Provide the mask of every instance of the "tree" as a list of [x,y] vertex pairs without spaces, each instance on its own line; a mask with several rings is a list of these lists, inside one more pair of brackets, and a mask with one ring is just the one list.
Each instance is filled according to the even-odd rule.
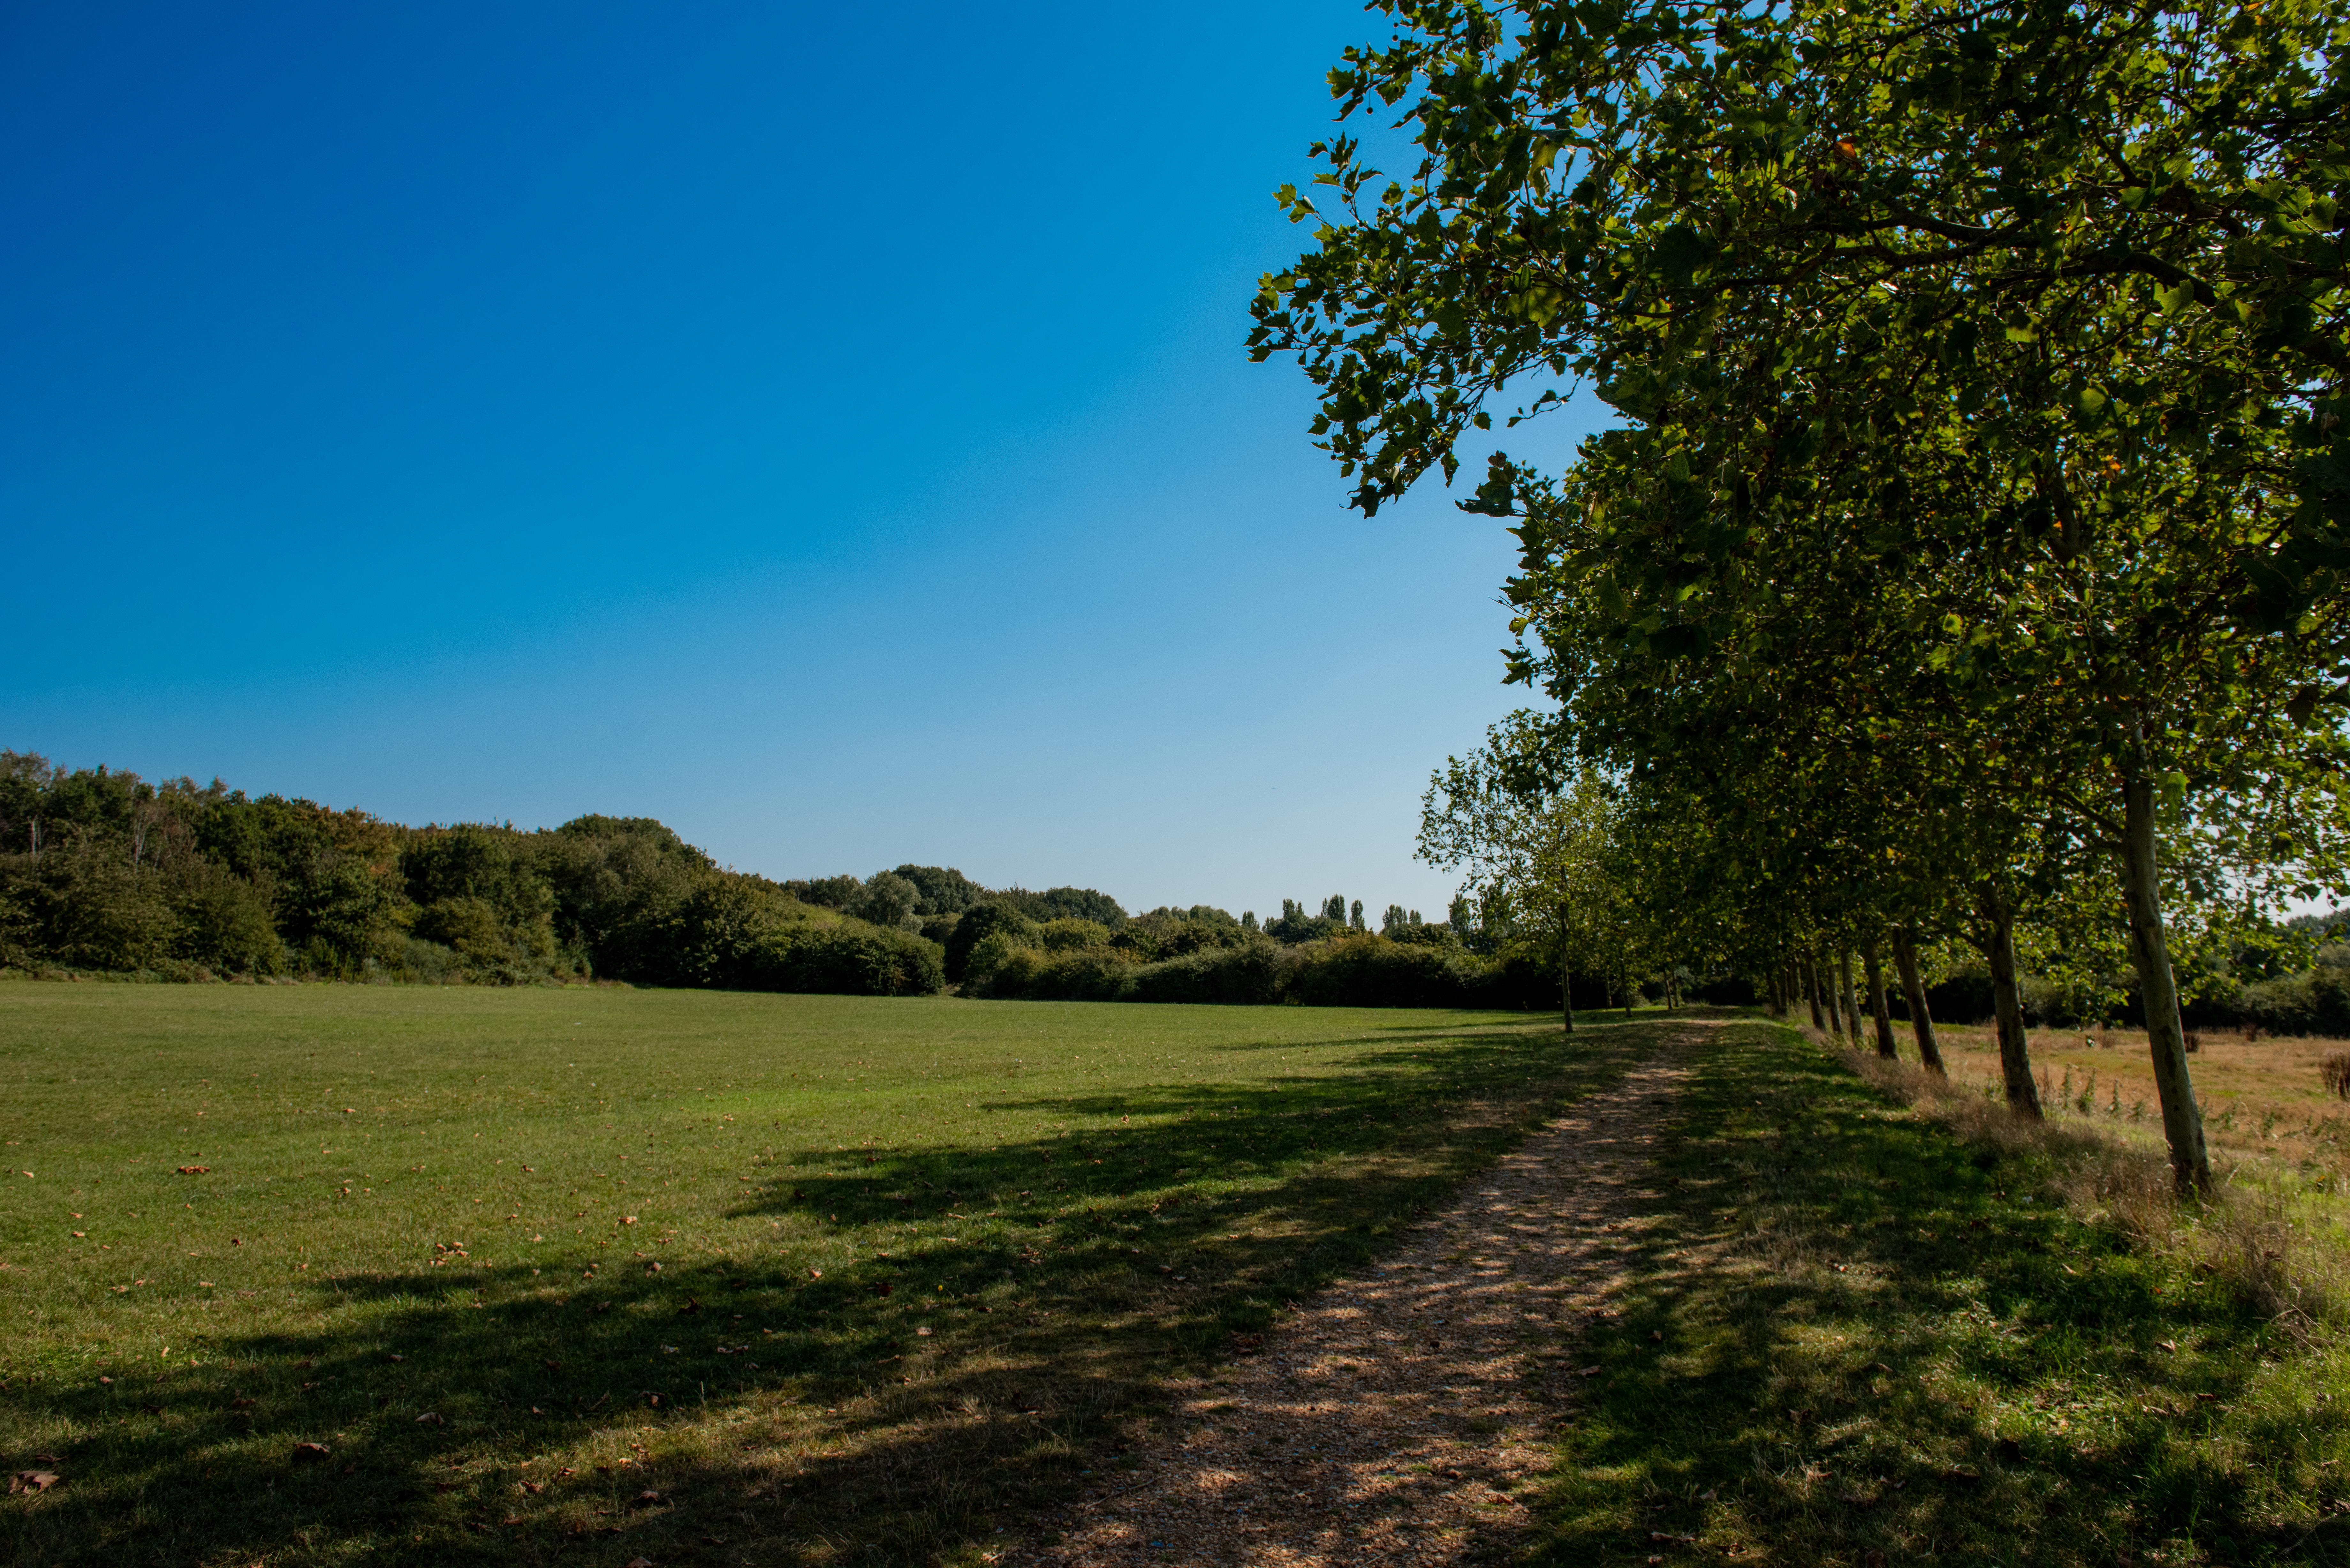
[[1517,940],[1546,958],[1559,980],[1564,1031],[1574,1033],[1573,973],[1577,964],[1625,969],[1620,910],[1607,877],[1607,857],[1614,808],[1607,786],[1595,773],[1560,773],[1542,720],[1523,711],[1489,730],[1487,744],[1466,759],[1451,758],[1433,776],[1423,799],[1418,857],[1440,869],[1466,871],[1465,891],[1473,892],[1486,910],[1482,925],[1503,914]]
[[[1792,650],[1768,639],[1784,581],[1875,563],[1913,631],[1908,715],[1966,711],[2016,749],[2049,748],[2054,780],[2031,806],[2095,832],[2119,868],[2174,1166],[2183,1186],[2210,1179],[2182,1046],[2158,847],[2161,817],[2202,796],[2312,787],[2341,765],[2335,723],[2318,710],[2345,691],[2344,574],[2350,566],[2350,452],[2341,425],[2350,254],[2334,238],[2350,150],[2334,4],[2315,0],[2251,9],[1805,5],[1733,13],[1695,5],[1463,4],[1403,6],[1392,45],[1351,52],[1332,85],[1348,113],[1402,101],[1424,156],[1408,179],[1382,183],[1353,137],[1321,147],[1343,210],[1296,266],[1264,282],[1253,351],[1295,350],[1325,394],[1317,425],[1369,512],[1434,467],[1453,472],[1453,442],[1505,388],[1549,379],[1523,412],[1588,375],[1635,423],[1586,447],[1649,479],[1648,502],[1622,508],[1600,550],[1558,556],[1518,501],[1524,472],[1500,460],[1471,509],[1520,517],[1532,566],[1517,601],[1539,624],[1545,587],[1574,575],[1616,628],[1607,654],[1652,680],[1681,660],[1776,663]],[[1513,671],[1567,699],[1588,670],[1541,656],[1540,633]],[[2272,853],[2320,875],[2331,852],[2321,836]]]

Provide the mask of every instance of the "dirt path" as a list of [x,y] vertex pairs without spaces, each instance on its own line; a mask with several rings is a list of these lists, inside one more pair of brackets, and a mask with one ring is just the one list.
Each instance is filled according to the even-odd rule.
[[1166,1563],[1269,1565],[1460,1563],[1518,1535],[1531,1517],[1512,1493],[1546,1467],[1544,1428],[1565,1416],[1576,1377],[1567,1325],[1602,1308],[1631,1243],[1631,1210],[1650,1168],[1649,1148],[1688,1071],[1677,1064],[1691,1033],[1682,1032],[1615,1090],[1585,1099],[1473,1184],[1455,1208],[1419,1225],[1393,1257],[1309,1300],[1268,1335],[1259,1355],[1170,1388],[1175,1415],[1133,1471],[1082,1500],[1043,1534],[1058,1543],[1003,1555],[1003,1560],[1076,1566]]

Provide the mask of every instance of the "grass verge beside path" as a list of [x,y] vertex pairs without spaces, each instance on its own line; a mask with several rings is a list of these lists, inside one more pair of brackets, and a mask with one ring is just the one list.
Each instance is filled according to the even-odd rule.
[[1150,1407],[1157,1379],[1268,1324],[1284,1302],[1356,1264],[1565,1101],[1615,1082],[1656,1038],[1645,1023],[1584,1029],[1565,1049],[1552,1020],[1494,1013],[1009,1003],[606,991],[23,986],[0,986],[0,1129],[10,1170],[0,1200],[0,1464],[61,1479],[0,1500],[0,1561],[12,1564],[627,1563],[962,1563],[1085,1470],[1117,1466],[1121,1416]]
[[1593,1318],[1560,1473],[1540,1505],[1549,1523],[1533,1555],[1543,1563],[2350,1563],[2350,1362],[2329,1336],[2291,1333],[2183,1252],[2148,1252],[2111,1224],[2065,1212],[2051,1154],[1970,1142],[1889,1100],[1794,1031],[1755,1022],[1717,1030],[1661,1154],[1656,1190],[1615,1315]]

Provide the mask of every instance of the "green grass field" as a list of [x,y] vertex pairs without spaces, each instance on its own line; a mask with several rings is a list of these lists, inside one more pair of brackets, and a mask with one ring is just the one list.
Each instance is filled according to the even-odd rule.
[[[2070,1201],[2083,1152],[2065,1137],[1976,1142],[1896,1104],[1794,1031],[1752,1023],[1721,1030],[1692,1060],[1698,1075],[1661,1156],[1640,1250],[1614,1314],[1591,1325],[1578,1356],[1595,1366],[1540,1507],[1549,1521],[1527,1560],[1555,1565],[1720,1562],[1800,1564],[2350,1564],[2350,1360],[2336,1324],[2282,1316],[2241,1290],[2241,1272],[2197,1266],[2210,1249],[2136,1242],[2108,1212]],[[2220,1216],[2189,1209],[2179,1239]]]
[[[1358,1264],[1533,1124],[1657,1049],[1659,1018],[1588,1020],[1570,1045],[1550,1020],[1493,1014],[900,1001],[619,991],[1,984],[0,1464],[61,1479],[0,1501],[0,1563],[234,1565],[319,1563],[973,1563],[1034,1534],[1039,1511],[1129,1462],[1128,1444],[1160,1414],[1159,1380],[1244,1349],[1294,1296]],[[1983,1143],[1896,1103],[1791,1030],[1743,1021],[1679,1049],[1696,1075],[1663,1137],[1641,1237],[1615,1312],[1581,1330],[1572,1405],[1524,1559],[1536,1563],[2350,1563],[2350,1364],[2333,1320],[2278,1318],[2195,1247],[2146,1243],[2078,1200],[2065,1138]]]
[[1150,1408],[1155,1380],[1268,1324],[1284,1301],[1371,1254],[1384,1234],[1492,1158],[1542,1112],[1616,1076],[1647,1035],[1639,1025],[1588,1028],[1564,1049],[1554,1022],[1501,1014],[1014,1003],[592,990],[8,985],[0,986],[0,1131],[8,1168],[0,1229],[0,1459],[61,1477],[56,1488],[0,1501],[0,1559],[13,1563],[716,1563],[972,1562],[1084,1471],[1118,1463],[1122,1418]]

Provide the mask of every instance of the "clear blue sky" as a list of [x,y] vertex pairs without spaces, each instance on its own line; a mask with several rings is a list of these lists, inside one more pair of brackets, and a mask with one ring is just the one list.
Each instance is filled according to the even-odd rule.
[[0,698],[0,746],[361,805],[394,819],[553,824],[586,811],[658,815],[733,866],[782,877],[950,863],[989,883],[1097,885],[1132,907],[1204,901],[1262,911],[1333,892],[1437,910],[1451,884],[1410,857],[1428,771],[1522,697],[1499,686],[1508,536],[1434,489],[1368,523],[1344,510],[1341,476],[1308,442],[1309,389],[1291,365],[1249,366],[1241,347],[1255,277],[1305,243],[1269,201],[1328,124],[1326,69],[1372,26],[1353,4],[1103,5],[114,5],[0,7],[0,526],[12,658]]

